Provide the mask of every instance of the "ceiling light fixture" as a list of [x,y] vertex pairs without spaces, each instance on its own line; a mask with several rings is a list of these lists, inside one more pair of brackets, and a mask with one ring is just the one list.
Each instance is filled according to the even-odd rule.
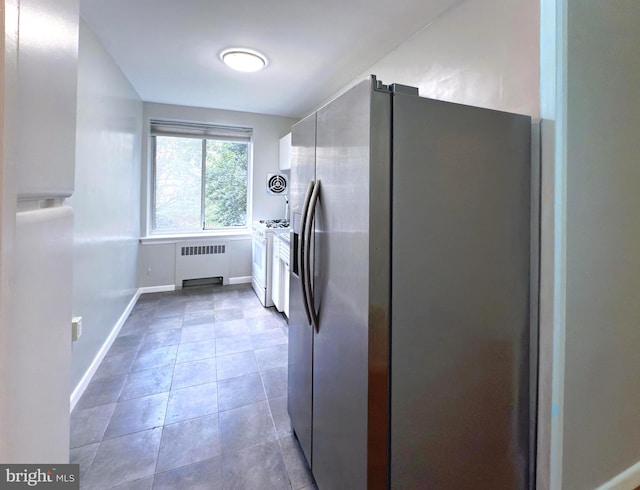
[[242,48],[232,48],[224,50],[220,54],[220,58],[226,65],[235,70],[245,72],[254,72],[263,69],[267,64],[267,58],[262,54],[254,50]]

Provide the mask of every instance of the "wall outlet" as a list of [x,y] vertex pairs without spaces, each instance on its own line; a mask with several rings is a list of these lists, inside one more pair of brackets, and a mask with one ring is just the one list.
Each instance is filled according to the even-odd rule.
[[76,341],[80,338],[82,331],[82,318],[83,317],[79,316],[77,317],[73,317],[72,320],[72,341]]

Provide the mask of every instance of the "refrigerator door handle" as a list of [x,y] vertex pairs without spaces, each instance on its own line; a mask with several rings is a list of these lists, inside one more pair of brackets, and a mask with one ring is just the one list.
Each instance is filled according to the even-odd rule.
[[[311,282],[310,247],[305,247],[305,263],[304,268],[306,271],[303,286],[306,290],[307,303],[311,319],[311,323],[315,330],[318,331],[318,317],[315,308],[315,302]],[[320,181],[318,180],[315,184],[310,200],[308,212],[308,217],[305,221],[306,228],[306,232],[304,240],[306,244],[310,243],[315,214],[315,210],[319,195],[320,189]]]
[[304,257],[308,246],[305,242],[307,219],[309,205],[314,188],[315,182],[311,179],[305,197],[301,215],[302,222],[301,225],[300,238],[298,241],[298,248],[297,252],[298,258],[298,262],[300,269],[300,277],[302,285],[302,296],[303,304],[308,324],[312,324],[312,321],[307,294],[306,282],[307,272],[305,269],[305,262]]

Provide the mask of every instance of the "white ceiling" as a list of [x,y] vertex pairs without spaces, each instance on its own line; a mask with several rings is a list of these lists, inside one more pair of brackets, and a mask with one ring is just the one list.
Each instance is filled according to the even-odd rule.
[[[82,15],[144,101],[301,117],[307,114],[440,14],[462,0],[119,0],[81,0]],[[270,59],[267,68],[255,73],[234,72],[221,63],[218,57],[219,52],[228,47],[245,47],[262,51]]]

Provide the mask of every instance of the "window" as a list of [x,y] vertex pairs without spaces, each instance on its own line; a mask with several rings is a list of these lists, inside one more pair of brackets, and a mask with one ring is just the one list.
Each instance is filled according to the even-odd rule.
[[247,227],[248,219],[247,213],[249,200],[248,186],[250,171],[252,133],[250,129],[159,121],[151,121],[153,164],[152,229],[155,233],[177,233]]

